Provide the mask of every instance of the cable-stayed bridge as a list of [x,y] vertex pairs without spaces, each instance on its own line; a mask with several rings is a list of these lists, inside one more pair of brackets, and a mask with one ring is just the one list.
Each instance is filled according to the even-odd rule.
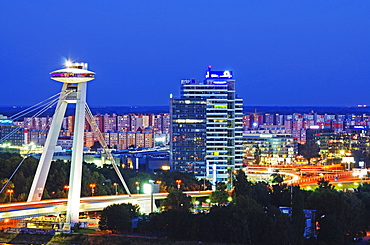
[[[0,220],[9,219],[18,219],[24,217],[29,217],[52,214],[66,213],[66,220],[64,228],[69,229],[79,222],[79,213],[86,211],[94,211],[101,210],[105,207],[113,203],[131,203],[139,205],[142,213],[148,213],[154,211],[153,207],[156,199],[166,198],[167,193],[155,193],[151,195],[140,194],[136,195],[132,195],[104,139],[103,135],[100,131],[86,102],[87,82],[94,79],[95,73],[91,71],[87,70],[87,63],[75,63],[67,61],[64,68],[51,72],[51,79],[63,83],[61,92],[9,118],[18,118],[27,113],[37,112],[24,123],[28,123],[51,107],[55,105],[55,111],[50,124],[45,125],[45,131],[49,129],[44,148],[33,181],[26,203],[22,203],[6,204],[0,205]],[[85,120],[89,124],[111,163],[127,194],[128,195],[122,195],[98,197],[89,197],[81,198],[81,186]],[[54,154],[57,141],[68,104],[75,104],[75,115],[72,153],[69,184],[68,198],[57,200],[40,200],[43,194],[51,163]],[[2,188],[0,192],[4,190],[16,172],[29,154],[26,154],[7,182]],[[7,139],[19,129],[15,129],[0,139],[0,143]],[[209,195],[210,192],[199,192],[190,194],[195,196]],[[32,147],[28,152],[31,153]]]

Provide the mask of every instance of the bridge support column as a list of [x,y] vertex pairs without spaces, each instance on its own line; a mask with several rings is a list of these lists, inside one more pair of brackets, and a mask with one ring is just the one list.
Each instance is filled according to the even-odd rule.
[[56,143],[59,136],[59,131],[61,127],[65,113],[68,104],[64,98],[66,93],[67,85],[68,84],[64,84],[62,90],[57,107],[56,107],[55,111],[47,138],[44,147],[34,178],[28,197],[27,202],[35,201],[39,201],[41,200],[47,178],[51,163],[55,150]]
[[87,63],[74,63],[67,61],[65,69],[58,70],[51,73],[53,79],[63,83],[62,91],[59,100],[57,108],[54,114],[53,119],[45,145],[44,150],[37,169],[27,202],[34,201],[40,201],[43,193],[47,177],[50,167],[62,123],[68,103],[74,103],[76,104],[71,164],[66,220],[66,224],[64,229],[69,229],[79,222],[79,217],[82,171],[84,141],[85,110],[87,82],[93,80],[95,73],[87,70]]
[[69,182],[69,188],[67,208],[66,221],[72,224],[71,226],[79,222],[79,217],[80,195],[81,191],[82,169],[83,156],[84,138],[85,113],[86,91],[86,83],[79,83],[78,85],[75,118],[74,136],[73,140],[72,153],[71,166]]

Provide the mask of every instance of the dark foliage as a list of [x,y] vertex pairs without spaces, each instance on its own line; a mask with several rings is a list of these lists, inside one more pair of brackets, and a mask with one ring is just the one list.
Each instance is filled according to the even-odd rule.
[[306,160],[307,158],[308,163],[311,163],[311,159],[315,157],[318,157],[319,155],[320,148],[319,147],[315,142],[309,141],[305,143],[307,144],[299,144],[298,150],[298,154],[302,155]]
[[[125,169],[120,169],[132,193],[136,193],[136,187],[146,183],[151,179],[160,183],[160,190],[171,192],[164,204],[166,211],[141,219],[140,231],[166,235],[172,239],[225,243],[248,244],[349,244],[354,238],[363,236],[365,228],[369,227],[370,213],[370,184],[360,185],[355,192],[340,192],[334,189],[328,181],[322,179],[318,181],[319,188],[314,191],[304,191],[297,186],[291,187],[279,181],[275,185],[270,185],[264,182],[254,183],[250,182],[243,171],[238,171],[233,179],[234,189],[232,193],[233,201],[229,203],[224,201],[225,196],[224,185],[218,184],[219,189],[213,195],[223,201],[216,201],[224,205],[212,207],[208,213],[190,214],[191,200],[182,192],[189,190],[202,190],[204,182],[195,179],[193,175],[184,173],[160,171],[154,174],[139,173]],[[84,164],[81,196],[91,196],[90,182],[96,184],[94,195],[115,195],[115,187],[111,184],[120,182],[113,168],[109,165],[99,168],[92,164]],[[124,232],[130,230],[130,219],[138,213],[137,206],[121,205],[108,206],[102,216],[101,228]],[[70,163],[62,161],[56,161],[52,163],[43,198],[55,198],[66,197],[68,190],[63,187],[68,184]],[[7,187],[15,190],[11,201],[25,201],[35,173],[38,161],[32,157],[28,157]],[[18,154],[0,153],[0,179],[3,186],[22,159]],[[311,209],[316,210],[316,219],[319,227],[317,239],[312,241],[303,238],[303,231],[305,224],[304,209]],[[289,215],[283,214],[279,211],[280,206],[292,207],[292,211]],[[0,202],[9,202],[9,196],[5,192],[0,194]],[[126,193],[120,183],[118,187],[118,193]],[[181,180],[180,189],[177,188],[176,180]],[[210,182],[205,182],[208,187]]]
[[183,190],[175,189],[171,189],[167,197],[164,201],[162,205],[165,209],[166,210],[172,209],[188,211],[191,207],[191,198],[187,196],[181,191]]
[[132,218],[137,217],[139,213],[139,209],[138,205],[133,205],[130,203],[123,203],[121,204],[114,204],[110,205],[103,210],[101,214],[101,218],[99,224],[99,228],[102,230],[111,230],[115,232],[126,232],[131,231],[131,224]]

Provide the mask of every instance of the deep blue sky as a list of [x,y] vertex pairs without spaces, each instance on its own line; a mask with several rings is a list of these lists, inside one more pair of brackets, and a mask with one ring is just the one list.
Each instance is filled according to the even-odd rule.
[[62,85],[49,79],[49,72],[61,68],[65,58],[89,63],[89,68],[97,73],[96,79],[88,84],[88,102],[90,106],[105,105],[168,105],[170,92],[178,97],[180,80],[186,78],[202,80],[208,65],[212,65],[214,70],[232,70],[237,81],[237,94],[244,99],[245,105],[317,106],[336,106],[370,104],[370,0],[347,1],[333,0],[287,1],[241,0],[237,1],[211,0],[173,0],[119,1],[115,0],[61,1],[40,0],[34,1],[2,1],[0,8],[0,72],[1,92],[0,105],[32,105],[59,92]]

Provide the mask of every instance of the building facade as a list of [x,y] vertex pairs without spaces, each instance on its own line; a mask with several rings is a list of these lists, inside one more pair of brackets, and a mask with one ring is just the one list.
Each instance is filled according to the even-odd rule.
[[[298,143],[296,139],[289,134],[254,133],[244,133],[243,138],[243,143],[244,153],[243,157],[246,164],[259,164],[278,165],[293,164],[298,151]],[[259,162],[256,162],[257,157]],[[258,157],[256,155],[258,150]]]
[[21,129],[17,126],[16,126],[12,120],[6,119],[0,119],[0,137],[1,141],[0,143],[5,143],[9,144],[13,146],[21,146],[25,143],[24,140],[24,133],[22,127]]
[[370,152],[370,130],[365,126],[361,125],[349,126],[345,131],[337,132],[333,129],[311,129],[307,130],[307,142],[314,142],[320,149],[320,154],[325,157],[330,164],[331,159],[335,159],[342,158],[349,154],[354,157],[357,163],[365,159],[368,152]]
[[181,80],[181,94],[179,99],[171,99],[171,168],[178,171],[194,173],[199,178],[206,178],[212,180],[213,184],[219,181],[231,183],[231,172],[242,167],[242,156],[243,150],[242,146],[243,122],[243,100],[236,97],[235,90],[235,82],[231,71],[212,71],[210,67],[206,74],[206,79],[202,82],[197,82],[193,79],[185,80]]

